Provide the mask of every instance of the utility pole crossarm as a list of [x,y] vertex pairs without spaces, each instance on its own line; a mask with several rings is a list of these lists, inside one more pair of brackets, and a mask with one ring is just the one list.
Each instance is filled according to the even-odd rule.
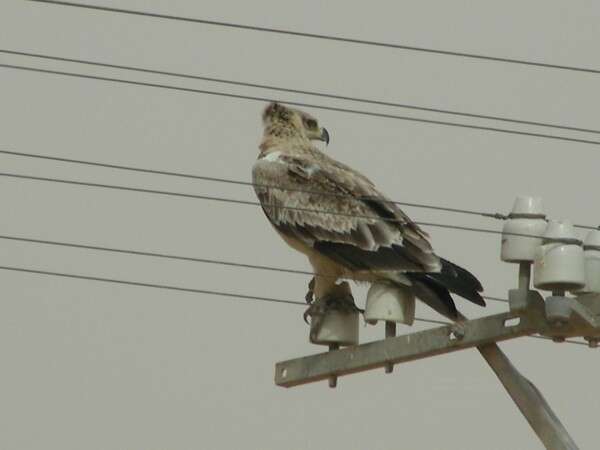
[[340,350],[302,357],[277,363],[275,369],[275,384],[284,387],[291,387],[327,379],[331,376],[341,376],[424,358],[533,334],[539,334],[564,340],[565,337],[582,336],[600,342],[600,295],[596,294],[582,296],[578,299],[563,298],[564,307],[571,311],[569,323],[557,323],[550,321],[544,308],[544,302],[539,293],[527,290],[521,299],[517,291],[510,291],[511,305],[516,304],[515,310],[507,312],[394,337],[390,337],[384,340],[347,347]]
[[333,375],[341,376],[386,366],[390,363],[401,363],[479,346],[483,344],[516,338],[538,332],[545,324],[538,319],[538,314],[518,314],[508,312],[472,320],[462,323],[439,327],[383,340],[345,348],[337,351],[318,354],[276,363],[275,382],[278,386],[289,387],[324,380]]

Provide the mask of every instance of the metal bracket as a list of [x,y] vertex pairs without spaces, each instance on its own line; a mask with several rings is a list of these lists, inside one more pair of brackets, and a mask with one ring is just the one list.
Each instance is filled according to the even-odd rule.
[[482,345],[532,334],[543,328],[543,310],[535,314],[527,313],[516,314],[509,312],[472,320],[461,323],[460,333],[455,333],[456,329],[454,325],[444,326],[341,349],[337,351],[322,353],[276,363],[275,382],[278,386],[289,387],[328,379],[332,375],[341,376],[382,367],[391,363],[396,364],[441,354],[449,353]]
[[523,295],[520,305],[527,303],[527,307],[522,309],[518,307],[513,311],[425,330],[349,347],[333,352],[329,352],[278,362],[275,368],[275,382],[278,386],[291,387],[327,379],[332,375],[341,376],[447,353],[538,333],[545,336],[562,339],[567,337],[582,336],[590,338],[600,338],[600,295],[588,296],[582,301],[572,298],[564,298],[565,304],[571,312],[569,322],[553,322],[548,320],[543,303],[539,302],[535,295]]

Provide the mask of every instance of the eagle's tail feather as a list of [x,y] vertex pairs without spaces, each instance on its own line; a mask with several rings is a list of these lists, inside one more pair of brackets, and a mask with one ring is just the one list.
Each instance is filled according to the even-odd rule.
[[456,294],[480,306],[487,306],[480,293],[483,289],[481,284],[475,276],[465,269],[447,260],[441,258],[442,266],[442,270],[438,273],[429,273],[427,275],[445,287],[451,292]]
[[478,279],[465,269],[441,258],[442,266],[442,270],[438,273],[408,273],[406,274],[413,284],[415,295],[439,313],[453,320],[458,320],[461,316],[457,309],[451,296],[450,292],[458,295],[478,305],[485,306],[485,302],[480,293],[483,289]]
[[426,277],[426,274],[411,273],[406,274],[412,283],[413,289],[415,294],[418,298],[440,314],[454,321],[458,320],[459,315],[454,302],[447,289],[433,280]]

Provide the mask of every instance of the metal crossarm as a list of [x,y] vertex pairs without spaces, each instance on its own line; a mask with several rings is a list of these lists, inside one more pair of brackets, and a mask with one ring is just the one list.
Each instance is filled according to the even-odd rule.
[[529,296],[516,296],[517,291],[512,291],[511,296],[511,307],[520,308],[512,311],[394,337],[323,353],[293,359],[277,363],[275,369],[275,384],[284,387],[291,387],[327,379],[331,376],[341,376],[383,367],[387,365],[401,363],[511,339],[538,333],[560,340],[571,336],[585,336],[589,339],[600,337],[600,321],[597,314],[600,307],[600,300],[597,295],[584,297],[580,299],[566,298],[561,299],[570,315],[569,322],[558,322],[549,320],[542,299],[536,291],[525,291]]
[[439,327],[378,341],[345,348],[337,351],[322,353],[276,363],[275,382],[278,386],[289,387],[328,379],[332,375],[340,376],[383,367],[390,363],[400,363],[452,352],[485,344],[533,334],[544,326],[536,314],[517,314],[509,312],[472,320],[458,324]]

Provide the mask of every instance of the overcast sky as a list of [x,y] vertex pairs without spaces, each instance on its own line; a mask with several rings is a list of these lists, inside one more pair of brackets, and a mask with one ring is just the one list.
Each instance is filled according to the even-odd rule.
[[[321,383],[286,390],[273,385],[274,362],[323,351],[309,343],[301,307],[0,271],[0,358],[0,448],[21,450],[224,449],[532,449],[543,448],[478,352],[466,351],[398,366],[392,376],[380,370],[342,378],[336,391]],[[599,129],[600,75],[333,42],[9,0],[0,3],[0,48],[26,51],[441,108]],[[263,103],[0,68],[1,149],[248,180],[261,135],[260,114]],[[543,196],[549,217],[598,224],[598,146],[363,116],[312,109],[333,138],[327,152],[367,174],[393,199],[461,208],[508,212],[517,193]],[[97,0],[99,4],[193,17],[600,69],[598,2],[550,0],[349,2],[337,1]],[[307,269],[309,263],[282,242],[256,207],[12,179],[0,176],[2,204],[0,234]],[[4,241],[0,241],[0,265],[302,300],[309,277]],[[599,354],[585,347],[523,338],[501,345],[516,364],[543,392],[581,448],[596,448],[600,397],[596,392]],[[13,64],[374,111],[598,140],[594,135],[352,103],[0,54],[0,63]],[[2,172],[44,176],[253,200],[251,188],[5,156],[1,156]],[[488,295],[503,297],[516,285],[516,267],[499,261],[500,238],[493,235],[428,227],[436,252],[469,268],[481,278]],[[500,229],[501,222],[406,207],[415,220]],[[500,312],[506,305],[491,302],[485,311],[459,300],[459,307],[470,316]],[[362,342],[383,336],[381,327],[361,327]],[[419,304],[419,317],[438,318],[434,312]],[[357,303],[364,303],[364,288],[356,288]]]

